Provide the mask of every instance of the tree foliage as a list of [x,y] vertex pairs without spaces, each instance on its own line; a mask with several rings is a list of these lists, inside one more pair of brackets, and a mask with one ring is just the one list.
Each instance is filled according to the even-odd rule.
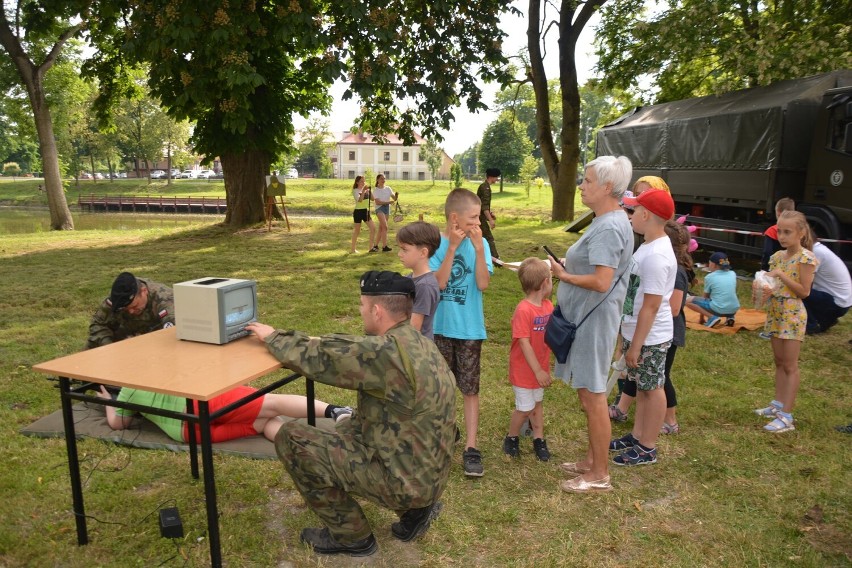
[[503,179],[518,179],[525,158],[529,156],[532,149],[532,144],[527,137],[523,125],[514,120],[511,114],[504,112],[497,120],[488,125],[484,133],[479,151],[479,171],[483,172],[488,168],[500,168]]
[[643,0],[622,0],[607,5],[602,11],[602,19],[596,40],[599,59],[598,66],[609,86],[636,87],[641,76],[651,75],[658,91],[656,103],[764,85],[779,80],[800,77],[852,66],[852,4],[847,0],[771,0],[764,2],[745,0],[712,1],[700,0],[668,1],[663,9],[650,13],[645,10]]
[[132,2],[128,0],[100,0],[99,18],[89,28],[99,50],[87,69],[103,81],[103,108],[124,94],[127,64],[150,63],[149,87],[175,118],[197,120],[192,141],[199,154],[222,157],[228,200],[228,222],[236,226],[264,220],[263,178],[272,162],[292,145],[294,129],[291,116],[329,108],[328,86],[337,78],[348,81],[344,99],[356,97],[363,103],[356,124],[363,131],[379,135],[395,131],[411,144],[415,127],[428,138],[449,127],[453,107],[465,102],[471,111],[484,108],[476,81],[501,79],[503,33],[491,24],[508,5],[500,0],[478,0],[461,4],[415,0],[345,0],[331,3],[318,0],[222,0],[213,5],[206,0]]
[[470,177],[474,176],[478,171],[478,158],[480,143],[478,141],[458,155],[457,153],[453,158],[456,163],[460,165],[463,173]]
[[298,155],[296,166],[301,174],[311,174],[323,178],[333,178],[333,167],[329,155],[329,150],[334,147],[333,136],[329,128],[329,122],[325,120],[312,119],[299,133]]
[[433,185],[435,184],[435,177],[443,162],[444,152],[433,138],[427,138],[424,143],[420,146],[419,153],[419,159],[425,161],[430,173]]

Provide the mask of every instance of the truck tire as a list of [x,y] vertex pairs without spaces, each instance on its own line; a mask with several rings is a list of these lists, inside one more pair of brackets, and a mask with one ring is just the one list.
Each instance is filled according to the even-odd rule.
[[841,230],[841,226],[834,214],[829,210],[821,206],[817,206],[802,204],[797,206],[797,210],[803,213],[817,236],[817,237],[829,239],[842,239]]

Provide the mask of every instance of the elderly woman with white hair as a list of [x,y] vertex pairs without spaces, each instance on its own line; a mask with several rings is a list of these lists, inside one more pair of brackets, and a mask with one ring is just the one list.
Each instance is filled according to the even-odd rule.
[[611,431],[606,394],[607,377],[618,333],[623,304],[627,289],[633,250],[633,232],[627,216],[619,203],[631,179],[632,165],[627,157],[601,156],[587,164],[580,189],[582,202],[595,213],[595,218],[577,242],[569,248],[563,262],[551,261],[552,273],[559,278],[557,302],[564,318],[577,324],[588,316],[577,330],[573,345],[565,363],[556,365],[555,375],[574,387],[587,417],[589,443],[587,455],[580,461],[561,464],[561,468],[568,473],[577,476],[562,483],[561,488],[568,492],[611,491],[608,454]]

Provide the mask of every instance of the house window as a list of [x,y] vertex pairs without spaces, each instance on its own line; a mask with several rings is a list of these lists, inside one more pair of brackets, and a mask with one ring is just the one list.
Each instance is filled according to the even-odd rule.
[[348,178],[350,179],[354,179],[355,177],[355,171],[353,170],[349,170],[348,173]]
[[356,159],[355,156],[355,151],[349,151],[348,154],[348,158],[350,161],[354,161]]
[[425,181],[425,172],[420,171],[422,172],[418,172],[418,180],[421,181]]
[[409,180],[409,172],[405,171],[403,172],[402,173],[402,179],[405,180]]
[[403,152],[403,160],[404,162],[408,162],[410,158],[409,156],[409,152],[405,151],[407,152]]
[[384,161],[390,161],[390,152],[385,151],[383,155],[384,155]]
[[386,180],[387,179],[391,179],[390,176],[390,172],[388,171],[384,171],[383,174]]

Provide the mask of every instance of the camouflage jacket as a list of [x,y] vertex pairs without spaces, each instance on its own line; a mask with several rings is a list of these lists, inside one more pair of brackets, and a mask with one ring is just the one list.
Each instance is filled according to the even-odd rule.
[[372,459],[379,459],[385,465],[389,479],[397,479],[399,485],[391,490],[405,494],[419,496],[426,505],[440,495],[448,479],[455,437],[455,380],[443,357],[433,342],[423,336],[406,322],[401,322],[380,336],[354,336],[335,334],[312,338],[298,331],[275,331],[266,340],[269,350],[288,368],[316,381],[335,386],[358,391],[357,409],[351,418],[338,424],[336,430],[341,437],[357,442],[364,447]]
[[132,316],[124,312],[114,313],[108,298],[104,300],[91,319],[86,349],[102,346],[134,336],[143,334],[163,328],[167,324],[174,325],[174,304],[172,288],[156,282],[137,278],[138,282],[148,287],[148,299],[146,307],[140,315]]

